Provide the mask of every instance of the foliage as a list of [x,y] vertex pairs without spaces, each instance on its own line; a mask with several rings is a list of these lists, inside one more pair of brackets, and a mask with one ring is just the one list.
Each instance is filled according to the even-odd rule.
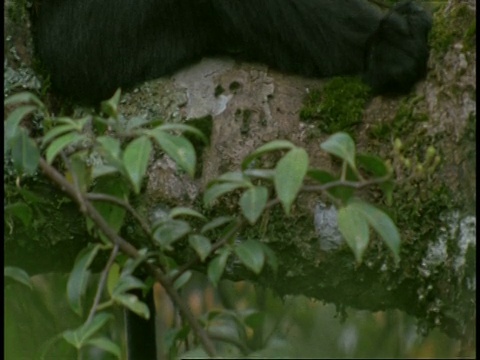
[[[400,247],[400,238],[396,227],[387,214],[355,195],[355,190],[378,185],[388,200],[392,192],[391,169],[380,159],[371,155],[357,153],[353,139],[345,132],[336,133],[320,145],[321,149],[341,161],[341,174],[337,175],[310,166],[309,157],[305,150],[286,140],[276,140],[259,147],[244,159],[240,170],[223,174],[209,184],[203,195],[204,207],[213,207],[231,192],[240,193],[237,214],[208,218],[196,209],[183,207],[170,208],[163,217],[151,223],[129,203],[130,196],[141,193],[150,160],[154,151],[162,151],[172,158],[180,170],[193,177],[196,169],[197,155],[191,142],[184,133],[206,142],[205,136],[197,128],[183,124],[172,124],[135,119],[126,123],[120,121],[117,107],[120,95],[118,91],[113,97],[102,104],[102,115],[94,114],[78,119],[51,116],[41,101],[30,93],[17,94],[6,100],[5,105],[15,106],[5,121],[5,141],[4,156],[10,156],[19,174],[34,174],[39,170],[60,187],[77,203],[91,233],[101,240],[96,244],[91,244],[78,254],[67,284],[67,296],[70,308],[84,320],[78,328],[65,330],[58,336],[79,350],[93,345],[120,358],[122,349],[110,339],[104,337],[100,331],[112,317],[111,310],[114,305],[120,305],[145,318],[151,316],[147,307],[131,290],[147,290],[150,285],[136,277],[135,268],[141,267],[164,288],[187,322],[184,327],[173,330],[168,353],[179,354],[180,344],[195,335],[195,340],[210,357],[216,352],[211,339],[236,343],[244,356],[250,352],[243,335],[238,339],[224,338],[211,334],[207,325],[216,317],[227,317],[240,334],[246,334],[247,327],[260,322],[256,315],[241,317],[238,313],[224,311],[206,314],[206,318],[196,318],[177,292],[188,283],[194,265],[204,262],[210,282],[217,286],[229,262],[233,257],[254,275],[262,272],[266,265],[275,273],[278,265],[275,253],[260,239],[238,240],[243,228],[256,225],[267,209],[280,205],[287,217],[293,210],[295,202],[300,193],[320,193],[338,207],[338,227],[359,264],[370,240],[370,227],[375,230],[398,262]],[[149,245],[142,249],[135,249],[131,240],[120,236],[127,212],[137,221],[149,240]],[[97,294],[92,304],[85,304],[85,295],[93,260],[103,259],[103,270],[97,284]],[[44,116],[44,133],[34,138],[24,125],[28,116],[36,111]],[[9,204],[12,216],[23,222],[28,222],[32,215],[29,207],[21,203]],[[189,246],[196,256],[178,265],[171,255],[175,248]],[[282,154],[274,168],[256,168],[259,158],[272,153]],[[5,275],[28,286],[28,276],[19,269],[5,268]]]

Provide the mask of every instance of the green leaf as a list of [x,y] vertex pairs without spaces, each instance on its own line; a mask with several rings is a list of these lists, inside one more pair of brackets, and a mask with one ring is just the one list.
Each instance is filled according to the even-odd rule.
[[154,137],[162,149],[184,170],[192,177],[194,176],[196,161],[196,155],[192,144],[185,137],[172,135],[163,131],[158,130],[158,128],[148,132],[148,134]]
[[138,256],[135,258],[127,258],[127,259],[123,265],[120,276],[131,275],[140,264],[147,259],[148,255],[148,250],[145,248],[141,248],[143,249],[138,250]]
[[189,238],[189,243],[190,245],[195,251],[198,255],[201,261],[203,262],[207,257],[210,253],[212,247],[209,239],[204,236],[194,234],[196,235],[190,235]]
[[97,313],[89,323],[85,323],[81,326],[75,330],[68,330],[63,332],[63,338],[68,342],[78,349],[79,349],[96,333],[105,325],[107,321],[113,318],[113,314],[103,313]]
[[239,183],[215,183],[209,187],[205,192],[203,198],[204,203],[207,207],[211,206],[214,200],[223,195],[239,188],[245,187],[246,185]]
[[191,227],[187,222],[180,220],[171,220],[166,222],[160,226],[154,231],[153,236],[159,245],[164,249],[170,249],[171,247],[170,245],[181,238],[187,234],[191,231]]
[[201,213],[192,209],[185,207],[175,207],[170,211],[169,216],[172,219],[179,216],[191,216],[196,217],[202,219],[207,219]]
[[20,123],[26,115],[27,115],[38,108],[35,106],[21,106],[12,111],[8,116],[4,124],[4,132],[5,130],[4,136],[5,141],[8,145],[12,145],[11,144],[12,139],[16,137],[19,133],[19,129]]
[[274,140],[260,147],[254,151],[245,158],[242,163],[242,170],[246,170],[252,161],[266,153],[279,150],[294,149],[295,145],[288,141],[284,140]]
[[159,126],[158,129],[162,131],[167,131],[172,130],[176,131],[189,132],[197,136],[198,137],[207,145],[208,141],[204,134],[198,129],[195,127],[189,125],[183,124],[166,123]]
[[347,133],[339,132],[329,137],[326,141],[321,144],[320,146],[323,150],[340,158],[345,161],[354,169],[356,169],[355,160],[355,145],[351,137]]
[[115,262],[116,263],[113,263],[109,270],[107,278],[107,290],[110,297],[113,293],[113,291],[120,279],[120,268],[119,264]]
[[224,271],[228,257],[229,257],[230,253],[227,249],[222,249],[219,255],[218,255],[208,264],[208,268],[207,273],[209,279],[215,287],[216,287]]
[[395,184],[393,180],[389,180],[379,185],[385,197],[386,201],[386,205],[390,207],[391,205],[392,207],[393,197],[393,191]]
[[241,183],[245,185],[249,185],[250,181],[248,177],[246,177],[243,173],[239,171],[234,171],[236,172],[228,172],[223,174],[213,181],[218,182]]
[[113,290],[112,293],[112,297],[116,297],[120,295],[124,295],[127,292],[134,289],[145,289],[146,287],[145,283],[144,283],[137,278],[131,275],[122,275]]
[[211,221],[203,226],[201,230],[201,234],[206,233],[206,232],[231,222],[234,218],[230,216],[222,216],[215,218]]
[[369,231],[368,224],[363,214],[349,204],[348,205],[339,209],[337,217],[339,231],[340,231],[347,243],[354,253],[357,262],[361,263],[363,255],[368,245],[369,239]]
[[382,211],[371,205],[355,198],[349,205],[364,216],[364,218],[368,221],[369,225],[373,227],[390,249],[394,256],[396,262],[399,262],[400,240],[400,236],[397,228],[389,216]]
[[269,180],[273,180],[275,173],[276,172],[272,169],[248,169],[244,171],[244,174],[249,177],[262,179]]
[[76,177],[78,188],[82,193],[86,193],[91,184],[91,173],[90,168],[87,164],[88,161],[86,152],[77,152],[70,157],[70,170],[72,178],[75,174]]
[[152,149],[152,145],[148,137],[142,136],[129,143],[124,152],[123,159],[124,166],[131,181],[136,194],[140,193],[142,182],[148,166],[149,159]]
[[122,358],[121,357],[121,351],[120,347],[111,340],[105,337],[101,337],[97,338],[91,339],[86,342],[87,345],[90,345],[96,347],[112,354],[118,359]]
[[40,153],[38,148],[34,140],[28,136],[27,129],[21,128],[17,136],[12,139],[12,160],[17,171],[21,173],[23,172],[27,174],[32,175],[36,172],[38,165],[40,157]]
[[90,272],[89,272],[88,268],[100,249],[100,244],[95,246],[90,246],[82,250],[78,255],[71,273],[68,280],[67,287],[67,296],[70,306],[75,313],[81,316],[83,311],[81,301],[82,297],[85,292]]
[[[76,123],[77,121],[77,119],[73,119],[69,117],[58,117],[54,119],[55,121],[55,122],[59,123],[74,126],[77,130],[78,128]],[[81,129],[80,127],[79,131]]]
[[[118,172],[119,172],[119,168],[114,166],[102,164],[101,163],[99,164],[95,163],[93,165],[91,173],[92,179],[96,179],[107,175],[113,175]],[[122,166],[121,167],[123,168],[123,164],[121,164]]]
[[71,132],[58,138],[51,142],[51,144],[47,147],[46,154],[46,159],[49,164],[51,164],[57,155],[63,150],[67,147],[87,138],[83,135],[75,132]]
[[255,240],[250,239],[236,246],[234,250],[236,254],[242,263],[256,274],[260,273],[263,267],[265,260],[265,255],[263,251],[263,247]]
[[262,242],[257,243],[263,248],[263,252],[264,252],[267,264],[268,264],[274,273],[275,275],[278,269],[278,260],[276,255],[274,251],[270,249],[270,247],[264,243]]
[[304,149],[300,148],[294,148],[287,153],[278,163],[275,169],[274,185],[279,199],[283,206],[286,213],[289,214],[291,206],[297,195],[303,183],[303,181],[308,169],[308,155]]
[[356,159],[358,166],[362,168],[371,174],[377,177],[382,177],[388,175],[389,171],[388,168],[383,160],[377,156],[373,155],[365,154],[357,154]]
[[256,222],[262,213],[267,203],[268,197],[268,189],[263,186],[259,186],[248,189],[244,192],[241,197],[239,203],[244,216],[252,225]]
[[151,120],[147,118],[139,116],[135,116],[137,117],[129,118],[126,124],[126,130],[129,131],[130,131],[143,126],[151,123]]
[[7,106],[12,104],[23,103],[33,103],[37,105],[37,107],[42,108],[44,107],[44,105],[40,99],[37,96],[30,92],[21,92],[8,97],[4,102],[4,106]]
[[[122,179],[115,176],[108,177],[98,178],[92,191],[93,193],[110,195],[124,201],[128,198],[130,190],[126,182]],[[111,228],[117,232],[117,233],[123,225],[126,212],[125,208],[110,202],[100,201],[95,201],[94,206]],[[94,227],[93,222],[89,219],[87,219],[87,230],[91,232]],[[105,236],[101,233],[102,238]]]
[[190,271],[186,271],[177,279],[176,280],[173,285],[176,290],[177,288],[177,290],[184,286],[190,279],[192,275],[192,272]]
[[45,145],[51,141],[58,136],[67,132],[72,132],[72,131],[76,132],[76,126],[71,124],[66,124],[68,125],[61,125],[53,127],[51,130],[46,133],[42,139],[42,145]]
[[101,109],[103,113],[112,118],[117,119],[118,115],[118,106],[121,94],[121,88],[117,89],[113,96],[109,99],[101,102]]
[[119,303],[136,314],[140,316],[145,319],[150,319],[150,312],[148,306],[144,303],[138,299],[138,297],[132,294],[123,294],[114,297],[115,302]]
[[27,227],[32,225],[32,219],[33,215],[32,210],[26,203],[22,202],[14,202],[16,203],[9,204],[4,207],[5,214],[10,214],[16,217],[21,220],[23,225]]
[[114,160],[112,159],[119,160],[121,157],[121,147],[120,142],[119,140],[109,136],[101,136],[96,138],[96,140],[101,146],[101,147],[100,151],[104,153],[108,161],[109,160]]
[[26,271],[17,267],[8,266],[4,267],[4,277],[8,277],[12,279],[25,285],[31,289],[33,288],[32,283],[30,277]]

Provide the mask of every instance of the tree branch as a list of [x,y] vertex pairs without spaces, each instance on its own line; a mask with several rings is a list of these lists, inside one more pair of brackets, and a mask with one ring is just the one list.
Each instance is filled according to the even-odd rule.
[[[73,199],[80,205],[80,210],[93,221],[96,225],[107,237],[113,244],[117,245],[122,252],[135,259],[139,257],[138,250],[115,232],[87,199],[83,196],[78,197],[75,189],[55,168],[50,165],[42,158],[39,158],[39,165],[43,172],[48,177]],[[172,300],[179,308],[200,340],[206,352],[212,357],[216,355],[216,351],[210,338],[206,332],[201,326],[187,305],[180,296],[173,286],[172,282],[168,278],[160,269],[151,263],[145,262],[144,265],[148,272],[162,285],[169,295]]]

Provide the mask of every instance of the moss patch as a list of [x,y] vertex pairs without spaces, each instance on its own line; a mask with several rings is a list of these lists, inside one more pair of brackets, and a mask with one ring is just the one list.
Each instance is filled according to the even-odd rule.
[[368,133],[369,138],[384,142],[389,141],[393,138],[399,138],[409,143],[405,147],[413,145],[417,142],[418,136],[421,136],[424,129],[418,126],[418,123],[428,121],[428,115],[424,113],[417,111],[415,105],[422,100],[422,97],[407,97],[402,100],[395,116],[393,119],[387,119],[377,122],[368,129]]
[[352,131],[355,126],[361,122],[365,106],[370,97],[370,88],[358,79],[354,78],[337,77],[330,80],[322,90],[312,90],[307,96],[304,102],[304,105],[300,112],[300,117],[302,121],[317,124],[319,129],[327,134],[331,134],[340,131],[347,131],[353,136],[355,135]]
[[[445,14],[445,4],[434,14],[434,25],[430,33],[430,44],[436,56],[443,57],[450,47],[455,43],[460,42],[464,45],[466,50],[470,50],[475,48],[476,36],[476,17],[474,12],[469,8],[467,4],[461,4],[454,7],[450,13]],[[464,24],[470,24],[467,26]]]

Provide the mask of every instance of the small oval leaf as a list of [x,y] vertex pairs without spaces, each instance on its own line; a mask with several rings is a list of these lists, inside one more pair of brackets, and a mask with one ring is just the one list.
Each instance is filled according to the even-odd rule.
[[125,294],[127,292],[134,289],[145,289],[146,287],[145,283],[144,283],[137,278],[131,275],[123,275],[119,280],[114,288],[112,292],[112,296],[114,297]]
[[171,249],[171,244],[178,240],[187,234],[191,231],[191,227],[187,222],[180,220],[171,220],[159,226],[154,232],[153,236],[159,245],[164,249]]
[[195,251],[198,255],[201,261],[203,262],[207,257],[210,253],[212,247],[209,239],[204,236],[200,235],[191,235],[189,238],[189,243],[190,245]]
[[185,137],[181,136],[172,135],[157,128],[149,132],[149,135],[153,136],[163,150],[184,170],[192,177],[194,176],[196,161],[196,154],[193,145]]
[[110,353],[114,355],[117,359],[121,359],[121,351],[120,347],[111,340],[105,337],[101,337],[97,338],[91,339],[86,342],[87,345],[91,345],[98,348]]
[[169,216],[172,219],[179,216],[191,216],[196,217],[201,219],[205,219],[205,216],[204,216],[199,212],[190,208],[186,207],[175,207],[170,211]]
[[268,152],[279,150],[292,149],[296,146],[289,141],[285,140],[274,140],[260,147],[254,151],[245,158],[242,163],[242,170],[247,169],[251,162],[257,158]]
[[208,223],[203,226],[201,230],[202,234],[208,231],[224,225],[231,222],[234,218],[230,216],[223,216],[215,218]]
[[71,132],[76,130],[77,126],[72,124],[67,124],[65,125],[59,125],[54,127],[49,131],[46,133],[42,139],[42,146],[45,145],[51,141],[58,136],[67,132]]
[[64,339],[78,349],[79,349],[97,332],[105,325],[107,321],[113,318],[113,314],[101,313],[97,313],[90,322],[82,324],[80,327],[74,330],[68,330],[63,332],[62,335]]
[[116,262],[114,263],[113,263],[109,270],[107,278],[107,290],[109,295],[112,296],[114,288],[115,288],[119,281],[120,277],[120,267]]
[[46,159],[49,164],[51,164],[57,155],[68,146],[76,143],[86,138],[85,136],[76,132],[70,132],[56,139],[47,147],[46,154]]
[[337,217],[338,227],[345,240],[354,253],[357,263],[361,263],[363,255],[368,245],[369,239],[369,230],[367,221],[362,214],[348,204],[348,205],[339,209]]
[[262,247],[256,240],[249,239],[235,247],[234,251],[240,260],[248,269],[252,270],[255,274],[259,274],[263,267],[265,260],[265,255]]
[[25,202],[19,202],[21,201],[4,206],[4,210],[5,214],[8,214],[16,217],[22,221],[23,225],[27,227],[32,225],[33,212],[31,207],[26,204]]
[[253,225],[258,219],[262,213],[266,205],[268,198],[268,189],[263,186],[258,186],[249,189],[244,192],[241,197],[239,203],[243,214],[248,221]]
[[36,107],[43,108],[44,105],[37,96],[30,92],[20,92],[8,97],[4,102],[4,106],[5,106],[18,103],[28,103],[32,102],[38,106]]
[[109,136],[101,136],[96,138],[96,140],[101,146],[101,147],[100,151],[104,152],[107,158],[107,160],[112,160],[114,159],[119,160],[121,155],[121,149],[120,142],[119,140]]
[[308,155],[304,149],[300,148],[294,148],[287,153],[278,163],[275,169],[274,185],[279,199],[283,206],[286,213],[289,214],[291,206],[297,195],[303,183],[304,178],[307,172],[309,160]]
[[81,251],[78,255],[71,273],[68,280],[67,287],[67,296],[70,306],[75,313],[81,316],[82,314],[82,310],[81,299],[85,292],[89,274],[88,268],[100,249],[100,244],[95,246],[90,246]]
[[131,181],[136,194],[140,193],[143,178],[147,169],[149,159],[152,149],[152,145],[148,137],[142,136],[129,143],[124,152],[123,159],[124,166]]
[[190,271],[186,271],[181,275],[176,280],[173,285],[176,290],[177,288],[177,290],[184,286],[190,279],[192,275],[192,272]]
[[4,134],[6,143],[10,145],[11,140],[18,134],[19,130],[20,123],[26,115],[38,108],[35,106],[21,106],[12,111],[8,116],[4,124],[4,129],[5,133]]
[[246,186],[245,184],[233,182],[234,183],[215,183],[208,188],[205,192],[203,198],[204,203],[207,207],[212,205],[213,201],[219,197],[227,193],[232,191]]
[[4,277],[8,277],[12,279],[25,285],[31,289],[32,289],[32,285],[30,277],[27,272],[20,268],[16,267],[6,266],[4,269]]
[[138,297],[132,294],[123,294],[114,297],[114,301],[124,306],[128,309],[141,317],[145,319],[150,319],[150,312],[148,306],[144,303],[138,299]]
[[208,266],[208,270],[207,271],[208,277],[214,286],[216,287],[224,271],[227,260],[230,254],[230,252],[226,250],[222,252],[211,261]]
[[355,162],[355,146],[354,142],[350,136],[346,133],[342,132],[337,133],[332,135],[324,142],[320,146],[323,150],[340,158],[344,160],[354,169],[356,169]]
[[189,132],[195,135],[200,139],[207,145],[208,141],[204,134],[198,129],[195,127],[189,125],[183,124],[171,123],[167,123],[165,124],[160,125],[158,129],[164,131],[172,130],[177,131],[179,130],[183,132]]
[[35,173],[37,169],[40,157],[40,153],[36,143],[33,139],[28,136],[27,129],[21,128],[18,135],[12,140],[12,160],[17,171],[21,173],[25,173],[31,175]]
[[389,216],[372,205],[355,198],[349,205],[364,216],[364,217],[380,236],[393,253],[396,262],[399,262],[400,242],[400,236],[397,228]]

